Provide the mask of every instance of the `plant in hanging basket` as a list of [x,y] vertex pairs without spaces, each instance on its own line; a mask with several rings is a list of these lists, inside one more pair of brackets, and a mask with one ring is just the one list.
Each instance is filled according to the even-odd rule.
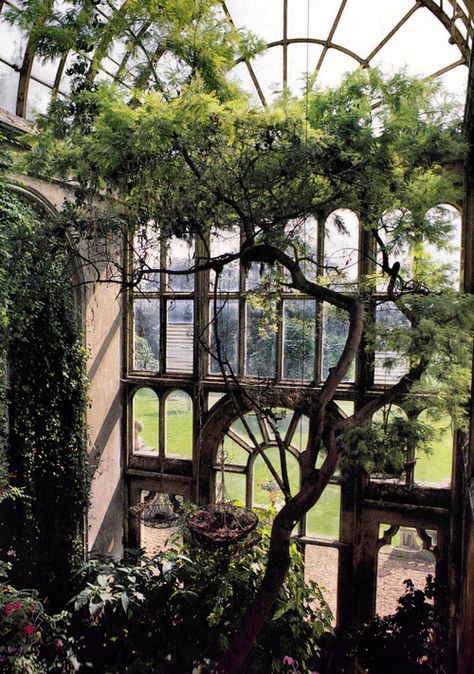
[[258,523],[258,517],[253,511],[227,503],[221,502],[199,507],[185,518],[185,524],[194,542],[202,546],[220,547],[241,541],[255,529]]

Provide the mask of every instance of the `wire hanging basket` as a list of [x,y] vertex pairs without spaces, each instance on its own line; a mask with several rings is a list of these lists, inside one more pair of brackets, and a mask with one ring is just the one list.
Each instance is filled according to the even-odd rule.
[[237,506],[227,502],[219,502],[199,507],[191,514],[185,518],[185,523],[193,541],[201,546],[222,547],[241,541],[257,528],[258,518],[255,513],[245,508]]
[[139,504],[130,508],[130,512],[142,523],[149,528],[161,529],[171,528],[177,525],[181,518],[181,504],[174,497],[175,504],[169,494],[163,493],[157,493],[151,497],[147,498]]
[[230,501],[225,486],[225,453],[223,443],[217,460],[220,465],[220,483],[217,490],[217,499],[215,503],[199,507],[185,517],[185,524],[192,541],[204,547],[221,548],[243,540],[257,528],[258,518],[254,512],[246,508],[235,505]]

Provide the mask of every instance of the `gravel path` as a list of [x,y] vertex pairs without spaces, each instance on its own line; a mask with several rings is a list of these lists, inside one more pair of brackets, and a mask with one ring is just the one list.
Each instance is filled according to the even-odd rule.
[[[424,589],[426,575],[430,573],[434,575],[434,557],[427,556],[426,553],[401,554],[391,546],[385,546],[381,551],[379,557],[376,611],[380,616],[395,612],[398,599],[404,592],[403,581],[409,577],[418,589]],[[338,550],[334,548],[312,545],[307,545],[305,556],[305,580],[315,580],[323,589],[323,593],[334,615],[336,615]],[[142,525],[142,545],[148,553],[165,547],[177,529],[153,529]]]

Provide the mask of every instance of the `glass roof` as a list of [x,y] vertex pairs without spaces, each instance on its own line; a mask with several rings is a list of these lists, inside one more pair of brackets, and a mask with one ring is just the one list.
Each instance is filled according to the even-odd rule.
[[[406,67],[410,74],[422,76],[435,75],[441,79],[449,92],[465,97],[469,58],[473,32],[474,0],[317,0],[224,0],[222,10],[235,27],[248,29],[266,42],[268,48],[249,60],[237,62],[230,73],[231,78],[240,82],[260,104],[265,105],[286,89],[298,96],[309,77],[320,87],[337,84],[343,74],[360,66],[377,66],[389,73]],[[35,112],[44,112],[52,96],[67,96],[70,84],[67,72],[76,55],[70,52],[46,61],[35,53],[34,43],[17,27],[0,20],[0,108],[31,120]],[[120,39],[101,46],[103,55],[95,77],[117,79],[125,86],[132,86],[140,63],[144,58],[153,63],[156,73],[164,76],[175,64],[171,53],[158,49],[160,28],[148,22],[131,26]],[[100,0],[96,8],[102,21],[109,21],[120,13],[124,0]],[[55,3],[49,22],[61,22],[72,6],[65,0]],[[0,19],[14,4],[9,0],[0,0]],[[88,53],[87,57],[90,61],[95,55]],[[129,49],[132,40],[136,49]]]

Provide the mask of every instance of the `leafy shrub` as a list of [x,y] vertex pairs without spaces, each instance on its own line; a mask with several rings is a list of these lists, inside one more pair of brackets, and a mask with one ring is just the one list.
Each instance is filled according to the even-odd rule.
[[432,576],[428,575],[424,591],[415,588],[411,580],[404,581],[406,588],[404,595],[400,599],[395,614],[382,617],[377,616],[359,633],[356,643],[355,654],[370,674],[421,674],[432,672],[442,674],[446,671],[442,665],[444,628],[433,605],[427,601],[434,598],[436,591],[435,584]]
[[8,565],[0,562],[0,576],[5,576],[0,583],[0,671],[5,674],[42,674],[46,672],[67,672],[74,671],[74,658],[66,637],[67,619],[68,614],[64,612],[53,616],[48,615],[35,590],[17,590],[7,582],[5,577],[8,570]]
[[[231,546],[230,551],[211,551],[186,545],[160,553],[154,558],[138,557],[130,564],[99,560],[88,562],[80,572],[86,584],[75,599],[72,634],[78,647],[77,654],[84,667],[89,662],[95,672],[167,672],[179,674],[201,667],[200,671],[215,660],[227,646],[241,619],[252,602],[262,579],[268,550],[269,532],[264,530],[260,541],[248,550],[244,544]],[[301,673],[310,671],[310,660],[317,648],[317,640],[330,628],[331,614],[316,583],[305,584],[302,557],[293,544],[291,552],[292,564],[286,581],[274,606],[272,616],[260,635],[246,666],[245,673],[284,672],[283,657],[290,652],[299,660]]]

